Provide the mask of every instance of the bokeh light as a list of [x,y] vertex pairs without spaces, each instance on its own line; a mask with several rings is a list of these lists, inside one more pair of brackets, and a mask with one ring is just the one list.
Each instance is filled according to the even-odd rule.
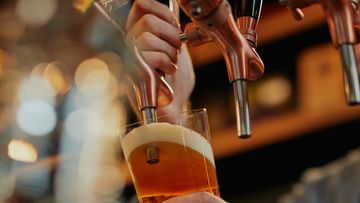
[[53,62],[49,63],[42,63],[35,66],[31,73],[31,76],[36,76],[40,78],[41,77],[50,83],[54,90],[56,95],[62,96],[63,95],[68,92],[71,86],[71,77],[70,72],[68,68],[64,63],[58,62]]
[[34,99],[46,101],[50,103],[50,104],[54,104],[55,102],[55,92],[50,82],[39,77],[30,77],[22,82],[19,89],[18,96],[20,102],[23,102],[28,100],[32,100]]
[[55,0],[19,0],[17,1],[16,10],[17,16],[25,23],[29,25],[36,26],[42,26],[49,22],[55,14],[57,9],[57,1]]
[[[3,201],[7,199],[12,195],[15,188],[16,181],[15,178],[14,174],[11,173],[3,169],[2,171],[0,166],[0,201]],[[5,165],[6,164],[2,163],[3,164]]]
[[0,49],[0,75],[1,77],[3,70],[4,72],[5,66],[5,62],[7,59],[8,58],[6,52]]
[[8,46],[13,46],[14,44],[20,37],[23,33],[25,28],[24,23],[23,23],[19,20],[11,9],[3,9],[0,13],[0,41]]
[[81,141],[83,140],[87,137],[98,135],[101,133],[102,123],[101,117],[100,117],[99,113],[92,109],[88,109],[82,108],[71,112],[68,116],[65,121],[65,126],[64,126],[66,134],[71,137],[75,140]]
[[75,83],[77,87],[84,95],[89,96],[97,96],[105,92],[108,86],[110,79],[111,75],[108,68],[107,64],[103,61],[99,59],[95,58],[91,58],[84,61],[80,64],[76,71],[75,76]]
[[86,12],[86,11],[91,5],[93,1],[94,0],[73,0],[73,4],[74,8],[75,8],[82,12]]
[[285,103],[287,101],[288,101],[292,93],[292,89],[290,83],[286,78],[278,76],[269,79],[263,82],[258,88],[255,93],[255,97],[258,103],[263,106],[265,107],[269,107],[269,108],[278,106]]
[[38,136],[45,135],[49,133],[55,128],[57,120],[56,114],[55,110],[53,106],[47,102],[42,100],[28,100],[21,103],[17,111],[16,118],[18,124],[21,129],[25,132],[31,135]]
[[29,43],[25,44],[19,45],[16,48],[15,53],[17,61],[17,67],[15,67],[19,70],[22,70],[24,73],[29,71],[28,70],[31,68],[37,65],[39,62],[44,61],[48,61],[49,59],[49,55],[47,51],[41,46],[38,44],[34,44]]
[[82,151],[79,162],[79,189],[80,195],[84,197],[85,202],[103,202],[101,200],[114,200],[108,202],[115,202],[118,195],[121,190],[125,185],[125,180],[119,166],[121,161],[117,159],[116,153],[121,153],[120,149],[120,145],[116,138],[96,137],[92,137],[87,139]]
[[113,52],[102,52],[98,54],[95,56],[100,59],[106,63],[111,73],[112,72],[116,77],[120,77],[122,75],[123,71],[122,61],[119,55]]
[[110,136],[118,136],[117,132],[120,127],[125,125],[127,117],[126,116],[126,112],[125,108],[121,102],[117,101],[113,101],[107,108],[104,112],[103,115],[103,125],[102,129],[103,135]]
[[17,161],[28,162],[34,162],[37,160],[38,156],[37,150],[36,149],[32,144],[22,140],[11,140],[8,146],[8,156],[12,159]]

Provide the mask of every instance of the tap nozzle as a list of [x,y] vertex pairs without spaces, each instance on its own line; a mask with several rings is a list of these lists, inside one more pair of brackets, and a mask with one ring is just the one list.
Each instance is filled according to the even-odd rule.
[[247,83],[247,81],[243,80],[235,80],[233,83],[233,87],[235,103],[235,107],[237,124],[237,135],[241,138],[247,138],[251,137],[252,132],[251,131],[250,116],[248,100]]
[[343,70],[344,81],[346,97],[347,101],[349,105],[355,105],[360,103],[360,87],[359,78],[354,48],[352,44],[344,44],[339,46],[339,51],[340,53]]
[[145,125],[148,124],[149,124],[157,122],[156,109],[153,107],[148,107],[141,110],[142,111],[143,121]]
[[108,21],[114,30],[118,32],[119,40],[122,40],[123,47],[122,48],[123,61],[126,72],[133,85],[138,106],[138,110],[143,112],[145,123],[155,121],[156,116],[155,113],[155,109],[159,106],[164,106],[170,103],[173,98],[173,91],[169,84],[165,81],[164,77],[161,77],[153,68],[148,65],[135,43],[135,40],[129,35],[127,35],[119,20],[115,15],[114,12],[105,7],[99,0],[97,0],[92,3],[100,15]]

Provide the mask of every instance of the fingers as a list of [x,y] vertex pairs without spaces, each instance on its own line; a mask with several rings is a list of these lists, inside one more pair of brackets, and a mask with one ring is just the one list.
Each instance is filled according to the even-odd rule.
[[169,57],[172,62],[176,64],[178,59],[178,49],[172,46],[168,43],[167,42],[162,40],[155,35],[149,32],[143,32],[136,40],[137,47],[141,49],[139,50],[145,51],[149,51],[162,52],[166,54]]
[[173,74],[176,72],[177,68],[176,64],[172,62],[168,55],[162,52],[148,51],[143,51],[142,53],[145,59],[149,66],[154,67],[156,67],[166,74]]
[[157,16],[152,14],[146,14],[140,19],[139,19],[129,31],[134,38],[138,37],[139,35],[145,31],[150,32],[177,48],[180,48],[181,44],[180,38],[177,36],[181,33],[179,28],[174,26],[163,20]]
[[179,50],[181,46],[181,42],[178,36],[181,30],[174,15],[167,6],[154,0],[135,0],[129,15],[126,27],[128,32],[136,41],[136,45],[141,51],[146,61],[152,68],[159,69],[166,74],[174,74],[177,68],[175,64],[178,62]]
[[194,193],[187,195],[175,197],[168,200],[163,203],[226,203],[226,202],[219,198],[207,192],[197,192],[199,193]]
[[174,15],[169,9],[166,5],[163,4],[153,0],[135,0],[134,4],[129,14],[130,18],[128,19],[126,27],[130,28],[144,15],[148,13],[150,13],[157,16],[163,20],[176,27],[178,27],[179,26],[175,16]]

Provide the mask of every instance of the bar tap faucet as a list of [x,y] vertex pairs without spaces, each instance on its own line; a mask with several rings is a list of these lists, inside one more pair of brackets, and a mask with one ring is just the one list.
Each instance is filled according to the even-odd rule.
[[255,48],[257,45],[257,36],[256,29],[259,19],[262,6],[263,0],[235,0],[234,5],[233,12],[237,21],[236,21],[240,31],[249,42],[251,46]]
[[[186,15],[190,17],[192,21],[185,29],[185,33],[180,36],[183,40],[187,40],[194,45],[198,45],[209,41],[214,40],[220,48],[226,63],[229,80],[233,85],[234,90],[237,124],[237,133],[240,138],[246,138],[251,136],[250,114],[249,109],[247,87],[247,82],[253,80],[260,78],[264,72],[264,66],[262,61],[256,52],[253,46],[247,41],[248,37],[241,33],[239,28],[236,23],[231,10],[231,7],[227,0],[178,0],[179,5]],[[251,2],[247,0],[242,0],[245,2]]]
[[145,124],[156,122],[156,109],[159,105],[164,106],[172,101],[173,93],[172,89],[165,80],[163,76],[156,71],[147,64],[144,59],[131,36],[126,34],[115,16],[101,3],[94,0],[93,4],[97,11],[111,23],[118,33],[124,45],[123,50],[123,64],[130,79],[133,85],[139,110],[142,112],[143,119]]
[[357,29],[355,28],[357,19],[356,10],[357,2],[348,0],[279,0],[280,4],[287,6],[296,20],[301,20],[304,15],[300,9],[315,4],[320,4],[324,11],[330,31],[332,39],[334,45],[339,51],[343,69],[344,84],[347,102],[350,105],[360,104],[360,84],[354,46],[359,40],[356,35]]

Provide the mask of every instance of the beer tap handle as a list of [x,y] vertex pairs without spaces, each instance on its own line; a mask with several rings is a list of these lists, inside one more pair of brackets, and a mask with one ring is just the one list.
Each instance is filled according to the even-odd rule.
[[[233,6],[233,10],[234,16],[236,20],[237,25],[242,35],[246,38],[256,55],[257,55],[255,48],[257,45],[257,36],[256,29],[257,25],[260,16],[263,0],[235,0]],[[246,138],[251,135],[250,114],[248,101],[247,80],[245,79],[234,80],[233,85],[236,111],[237,125],[238,133],[241,138]]]
[[322,0],[320,2],[324,10],[331,34],[333,43],[334,45],[339,51],[343,69],[344,84],[345,88],[346,98],[349,105],[354,105],[360,103],[360,84],[357,65],[356,57],[354,49],[354,45],[357,43],[356,34],[354,27],[355,23],[355,13],[353,9],[352,3],[348,0]]
[[123,59],[124,67],[126,67],[126,72],[130,79],[134,88],[138,109],[142,112],[144,123],[149,123],[156,122],[156,108],[159,106],[164,106],[171,102],[173,98],[173,93],[172,89],[168,84],[163,77],[147,64],[140,51],[137,47],[134,40],[130,35],[126,35],[123,29],[115,16],[101,3],[97,1],[93,1],[93,4],[97,11],[115,28],[123,42],[124,45],[123,50]]
[[221,50],[226,63],[229,80],[233,85],[235,97],[238,137],[243,138],[251,137],[251,130],[249,110],[247,90],[247,80],[257,80],[264,72],[264,66],[260,58],[254,49],[250,45],[239,29],[232,14],[231,7],[227,0],[178,0],[180,6],[185,13],[185,14],[189,16],[200,30],[217,43],[217,44]]
[[280,4],[285,5],[290,9],[295,19],[301,19],[302,15],[298,9],[306,7],[313,4],[320,4],[322,7],[326,16],[334,46],[339,50],[343,71],[344,84],[347,101],[349,105],[360,104],[360,84],[357,65],[356,54],[355,56],[354,45],[358,42],[359,30],[359,15],[356,10],[358,5],[358,0],[279,0]]
[[234,16],[236,20],[237,18],[237,24],[240,30],[240,31],[244,36],[250,43],[252,47],[256,47],[257,41],[257,36],[256,31],[257,23],[258,23],[261,11],[263,0],[235,0],[233,10]]

